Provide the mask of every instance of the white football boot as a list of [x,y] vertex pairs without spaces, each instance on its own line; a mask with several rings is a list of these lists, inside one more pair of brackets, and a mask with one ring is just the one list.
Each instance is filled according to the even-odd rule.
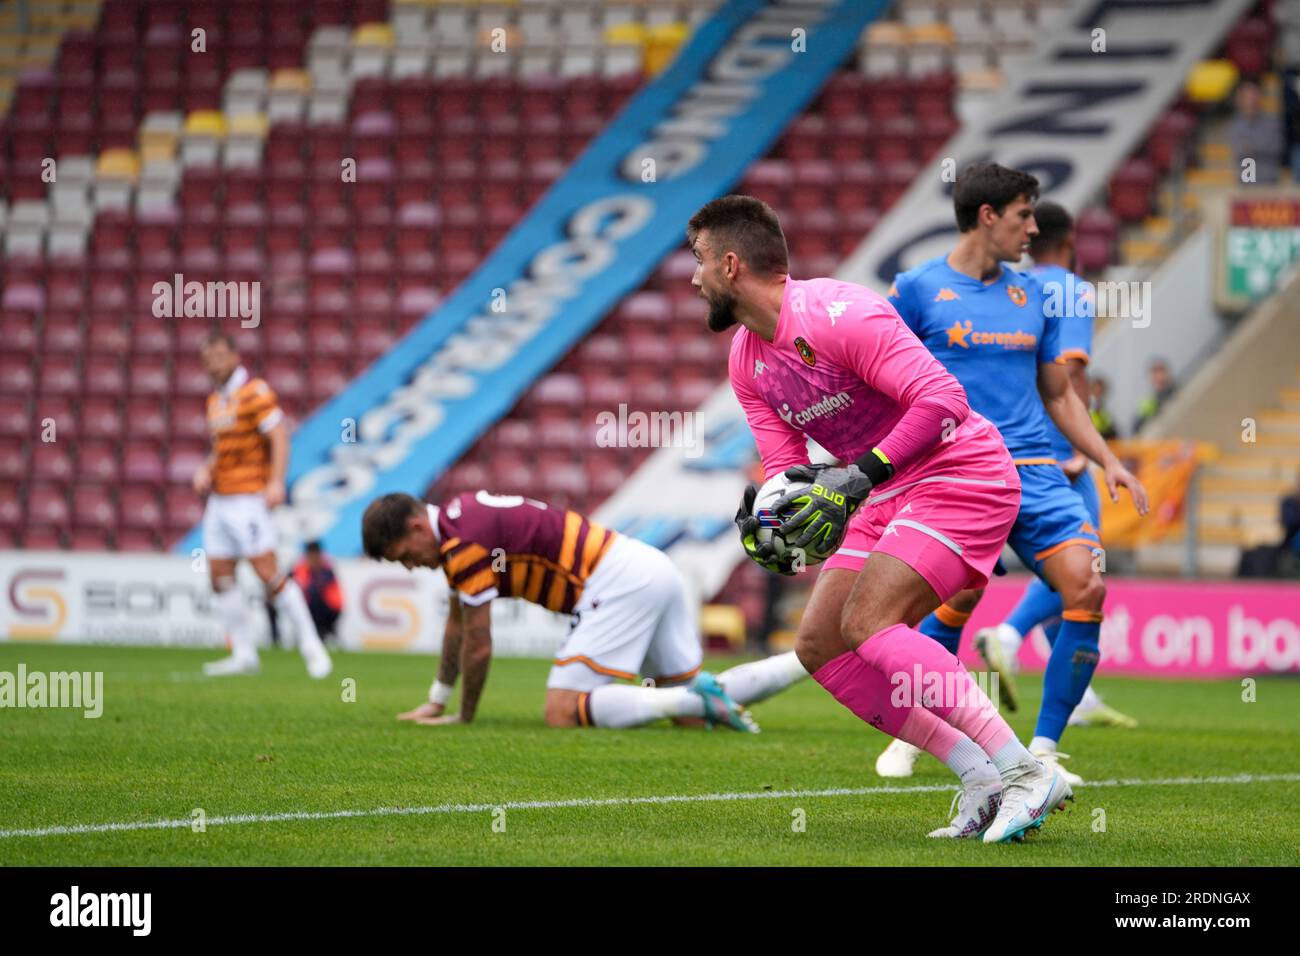
[[260,673],[260,663],[257,656],[248,657],[248,656],[233,655],[214,661],[208,662],[203,665],[203,670],[206,676],[219,676],[250,675]]
[[936,829],[927,835],[932,838],[951,838],[955,839],[974,838],[981,836],[993,822],[1001,805],[1003,786],[1000,780],[980,780],[967,785],[955,794],[950,811],[955,813],[950,825]]
[[1061,765],[1060,761],[1070,759],[1069,755],[1055,750],[1040,749],[1030,749],[1031,754],[1046,766],[1056,769],[1071,787],[1085,783],[1082,777],[1066,769]]
[[1090,685],[1086,690],[1083,698],[1073,711],[1067,725],[1074,726],[1116,727],[1124,729],[1132,729],[1138,726],[1137,720],[1105,704],[1101,698]]
[[308,674],[312,679],[322,679],[329,676],[332,671],[332,661],[328,652],[318,640],[314,647],[304,646],[302,653]]
[[915,764],[922,750],[900,739],[894,739],[878,757],[875,764],[876,773],[881,777],[892,778],[904,778],[913,776]]
[[1025,764],[1002,776],[1004,786],[1000,808],[993,822],[983,834],[983,843],[994,843],[1022,840],[1027,832],[1040,828],[1051,812],[1064,809],[1067,802],[1073,800],[1072,790],[1057,768],[1044,766],[1036,760],[1030,764]]
[[974,636],[973,645],[990,671],[998,675],[998,690],[1001,701],[1011,713],[1018,710],[1019,698],[1016,677],[1018,670],[1016,653],[1019,649],[1020,635],[1006,623],[978,630]]

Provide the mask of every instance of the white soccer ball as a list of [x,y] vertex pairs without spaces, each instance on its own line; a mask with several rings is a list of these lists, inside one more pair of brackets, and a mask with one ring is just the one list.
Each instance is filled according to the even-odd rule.
[[[771,543],[775,554],[783,560],[792,549],[778,531],[780,524],[802,509],[805,503],[797,501],[789,505],[779,515],[772,509],[777,501],[789,493],[810,487],[810,483],[787,479],[783,472],[767,480],[757,493],[753,503],[752,514],[759,519],[760,525],[754,536],[760,544]],[[838,546],[838,540],[829,551],[822,552],[813,547],[802,549],[802,566],[818,565],[834,552]],[[792,537],[797,537],[798,531],[790,533]]]

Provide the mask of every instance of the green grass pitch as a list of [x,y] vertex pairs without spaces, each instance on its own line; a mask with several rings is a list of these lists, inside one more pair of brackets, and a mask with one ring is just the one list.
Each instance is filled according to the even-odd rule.
[[[1240,681],[1170,682],[1102,677],[1098,685],[1111,704],[1141,719],[1137,731],[1070,728],[1062,746],[1085,779],[1120,783],[1077,788],[1075,802],[1026,844],[1001,846],[925,838],[948,817],[950,773],[927,756],[909,781],[882,781],[873,774],[872,761],[887,739],[868,729],[809,680],[754,708],[764,732],[758,736],[657,725],[629,731],[547,729],[541,722],[546,661],[495,659],[478,721],[471,726],[419,727],[396,722],[395,714],[421,701],[435,670],[432,657],[338,653],[333,677],[318,684],[305,676],[296,653],[264,652],[261,676],[206,680],[198,670],[211,651],[0,644],[0,669],[104,671],[104,712],[97,720],[69,710],[0,709],[0,865],[372,864],[917,865],[1296,865],[1300,822],[1300,681],[1261,677],[1254,702],[1244,702]],[[192,820],[200,808],[209,825],[70,832],[76,826]],[[1009,716],[1023,740],[1031,734],[1033,709]],[[710,796],[742,797],[628,803],[625,798]],[[261,819],[356,810],[353,816]],[[1025,678],[1025,698],[1036,703],[1040,683]],[[355,680],[355,702],[344,701],[346,678]],[[867,793],[816,793],[867,788]]]

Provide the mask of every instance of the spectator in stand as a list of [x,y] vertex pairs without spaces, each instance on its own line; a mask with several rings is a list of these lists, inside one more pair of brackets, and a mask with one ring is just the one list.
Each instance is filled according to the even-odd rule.
[[1272,184],[1278,183],[1285,150],[1283,121],[1279,115],[1262,110],[1262,94],[1258,83],[1251,79],[1243,79],[1237,89],[1235,97],[1236,114],[1232,122],[1230,138],[1236,163],[1235,172],[1239,178],[1244,172],[1242,164],[1245,160],[1254,160],[1254,182]]
[[308,609],[322,639],[329,640],[335,636],[335,630],[342,607],[342,591],[331,565],[324,556],[319,542],[313,541],[307,544],[302,558],[293,571],[293,576],[306,597]]
[[1176,390],[1168,365],[1162,358],[1156,358],[1150,363],[1149,372],[1152,392],[1138,403],[1138,411],[1133,430],[1136,435],[1148,421],[1154,418]]
[[1300,475],[1298,473],[1296,483],[1279,503],[1280,513],[1279,518],[1283,528],[1282,540],[1277,544],[1261,546],[1244,551],[1241,557],[1238,572],[1238,577],[1300,577]]
[[1112,415],[1106,406],[1106,401],[1109,385],[1108,380],[1101,376],[1094,376],[1090,378],[1090,398],[1089,409],[1094,425],[1103,438],[1109,441],[1120,437]]
[[1288,159],[1293,183],[1300,183],[1300,69],[1290,68],[1283,75],[1283,97]]

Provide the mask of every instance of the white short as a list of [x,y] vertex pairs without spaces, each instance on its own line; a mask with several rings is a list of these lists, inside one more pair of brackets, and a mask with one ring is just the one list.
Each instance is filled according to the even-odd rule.
[[255,557],[274,550],[277,543],[275,528],[263,497],[259,494],[218,495],[212,493],[208,498],[202,522],[203,546],[208,558],[223,559]]
[[575,610],[569,634],[561,645],[547,681],[548,688],[588,691],[617,679],[634,680],[639,676],[651,678],[658,684],[678,683],[693,677],[702,664],[702,648],[695,615],[688,599],[686,582],[669,556],[638,540],[620,534],[592,573]]

